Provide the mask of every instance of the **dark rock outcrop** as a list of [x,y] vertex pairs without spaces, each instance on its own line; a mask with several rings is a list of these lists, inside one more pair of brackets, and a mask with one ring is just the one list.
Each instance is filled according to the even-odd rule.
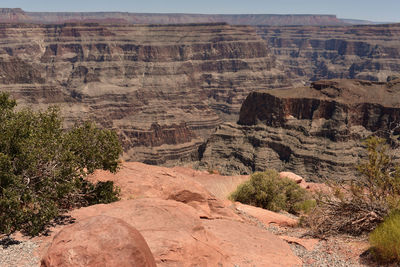
[[290,170],[302,176],[310,181],[321,181],[329,179],[340,180],[347,179],[357,175],[355,166],[360,158],[364,156],[364,150],[361,140],[371,135],[383,136],[390,139],[394,148],[394,157],[398,159],[400,126],[400,79],[386,83],[355,80],[334,80],[313,82],[310,87],[294,88],[286,90],[272,90],[264,92],[252,92],[243,103],[238,124],[228,123],[221,125],[204,146],[201,164],[218,170],[223,173],[240,173],[244,174],[269,168]]

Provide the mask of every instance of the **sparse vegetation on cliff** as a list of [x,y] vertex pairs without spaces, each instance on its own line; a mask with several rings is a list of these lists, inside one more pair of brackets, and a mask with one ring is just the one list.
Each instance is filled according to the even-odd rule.
[[278,172],[274,170],[267,170],[264,172],[258,172],[253,174],[249,180],[239,185],[235,192],[233,192],[230,196],[232,200],[274,211],[284,210],[293,213],[297,213],[309,198],[307,191],[291,180],[287,178],[280,178]]
[[0,93],[0,233],[8,234],[21,229],[29,235],[36,235],[45,229],[46,225],[61,212],[71,208],[99,203],[108,203],[118,199],[118,190],[111,181],[93,184],[84,178],[96,169],[102,169],[116,172],[119,164],[119,156],[122,152],[121,145],[115,132],[98,128],[92,123],[88,122],[78,125],[67,131],[63,129],[59,111],[57,107],[51,107],[44,111],[35,112],[29,109],[15,110],[16,102],[5,93]]
[[353,235],[359,235],[373,231],[384,219],[390,212],[398,210],[400,206],[400,168],[394,164],[389,152],[389,148],[385,139],[375,137],[371,137],[365,140],[365,143],[368,154],[368,158],[357,166],[360,176],[348,183],[340,186],[336,185],[336,191],[333,196],[321,194],[318,200],[318,206],[311,214],[307,220],[315,236],[323,236],[341,233]]

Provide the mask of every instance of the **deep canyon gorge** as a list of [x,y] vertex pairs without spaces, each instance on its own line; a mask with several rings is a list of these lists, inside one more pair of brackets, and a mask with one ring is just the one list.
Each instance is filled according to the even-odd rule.
[[[400,24],[341,19],[335,15],[213,14],[191,14],[108,12],[28,12],[18,8],[0,8],[0,93],[7,92],[18,104],[13,113],[14,103],[7,94],[1,94],[1,114],[0,197],[0,266],[11,266],[232,266],[371,266],[376,251],[368,236],[378,224],[397,212],[399,195],[400,131]],[[54,106],[59,107],[63,125],[55,113],[34,113]],[[100,129],[89,126],[75,129],[86,120],[95,122]],[[374,148],[363,141],[372,136],[385,138],[372,140]],[[26,227],[35,228],[34,237],[27,236]]]
[[[140,161],[145,163],[173,165],[202,160],[201,166],[213,167],[217,165],[203,160],[205,147],[216,128],[242,121],[241,106],[245,99],[246,106],[255,106],[259,104],[250,93],[255,92],[266,93],[273,89],[289,90],[292,98],[303,98],[301,90],[292,89],[309,85],[314,81],[333,78],[366,80],[380,83],[397,79],[400,68],[400,24],[378,25],[298,26],[244,26],[215,23],[168,25],[138,25],[97,23],[37,24],[13,23],[0,25],[0,90],[10,92],[20,103],[37,109],[59,104],[67,127],[86,119],[94,120],[103,127],[115,129],[121,138],[125,152],[123,158],[128,161]],[[278,167],[287,161],[284,156],[280,156],[280,163],[272,156],[271,162],[267,157],[261,158],[264,164],[242,167],[224,168],[225,172],[245,173],[271,166]],[[290,168],[304,175],[313,173],[303,160]],[[400,103],[392,103],[390,107],[396,111],[389,115],[390,119],[396,118]],[[372,133],[386,129],[375,127],[367,130]],[[300,100],[298,105],[308,107],[307,100]],[[313,180],[324,179],[320,173]],[[310,116],[307,123],[316,124]],[[236,128],[228,130],[230,134],[236,132]],[[332,122],[329,127],[340,127]],[[283,120],[278,113],[277,121]],[[310,142],[320,142],[311,138]],[[281,124],[276,129],[283,129]],[[299,117],[294,113],[289,115]]]

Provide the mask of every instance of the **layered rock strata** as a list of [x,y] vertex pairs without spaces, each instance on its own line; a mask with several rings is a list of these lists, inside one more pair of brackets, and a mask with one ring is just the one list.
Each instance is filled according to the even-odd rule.
[[223,22],[235,25],[343,25],[348,23],[339,19],[334,15],[310,15],[306,14],[292,15],[260,14],[194,14],[174,13],[170,14],[144,13],[112,12],[26,12],[19,8],[0,8],[0,22],[36,23],[48,23],[52,24],[57,23],[86,22],[118,23],[121,24],[170,24],[193,23],[219,23]]
[[266,44],[251,27],[241,26],[234,27],[223,24],[156,26],[99,25],[95,24],[43,25],[0,25],[0,87],[2,91],[10,91],[20,104],[41,108],[55,104],[60,105],[68,127],[79,120],[92,119],[104,127],[116,129],[120,134],[125,151],[124,159],[157,164],[182,160],[190,160],[199,145],[221,121],[236,118],[242,102],[249,92],[257,89],[275,87],[289,84],[271,56]]
[[400,109],[400,79],[386,83],[355,80],[334,80],[314,82],[310,87],[293,88],[286,90],[272,90],[264,92],[254,92],[249,95],[242,106],[238,123],[226,123],[220,126],[202,147],[201,154],[202,159],[201,165],[218,170],[223,173],[239,173],[244,174],[269,168],[290,170],[304,177],[310,181],[342,180],[355,177],[357,173],[355,166],[365,154],[365,149],[362,144],[362,140],[371,135],[383,136],[389,139],[393,148],[393,157],[399,161]]
[[397,75],[400,71],[400,24],[345,26],[304,26],[258,27],[258,32],[267,42],[269,47],[279,62],[286,67],[289,75],[300,83],[305,83],[322,79],[344,78],[355,79],[361,79],[385,82],[388,76]]
[[53,25],[5,24],[0,26],[0,87],[2,91],[11,91],[21,104],[41,108],[54,104],[61,105],[67,127],[83,119],[92,119],[105,127],[118,129],[125,151],[124,159],[140,161],[153,164],[170,164],[197,159],[197,148],[223,121],[236,122],[242,102],[251,91],[307,84],[311,81],[321,78],[345,77],[381,81],[397,75],[400,69],[399,25],[318,27],[314,26],[269,27],[231,26],[224,24],[171,25],[167,26],[157,25],[139,26],[123,25],[75,24]]

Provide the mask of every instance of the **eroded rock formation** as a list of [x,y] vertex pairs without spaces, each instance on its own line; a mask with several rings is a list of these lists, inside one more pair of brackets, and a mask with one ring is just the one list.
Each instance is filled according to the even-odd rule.
[[[321,78],[357,78],[380,81],[397,76],[400,71],[400,25],[336,26],[303,26],[267,27],[231,26],[224,24],[160,25],[101,25],[91,24],[38,25],[30,24],[0,25],[0,35],[3,41],[0,45],[0,90],[11,92],[21,104],[41,108],[55,104],[60,105],[66,120],[66,127],[84,119],[93,119],[104,127],[116,129],[119,133],[125,150],[124,159],[155,164],[172,164],[198,159],[197,147],[223,122],[236,122],[242,103],[251,91],[303,85]],[[8,15],[19,14],[16,10],[4,13]]]
[[339,26],[304,26],[258,27],[258,32],[268,43],[270,49],[280,63],[287,67],[288,75],[300,82],[305,83],[322,79],[342,78],[371,80],[385,82],[388,76],[397,75],[400,71],[400,49],[399,45],[400,23],[390,25]]
[[44,25],[21,24],[19,25],[0,25],[0,87],[2,91],[10,91],[20,104],[41,108],[55,104],[60,105],[68,126],[83,119],[93,119],[104,127],[116,129],[120,134],[125,152],[124,159],[160,164],[171,161],[190,160],[203,140],[224,120],[236,119],[242,102],[249,92],[256,89],[288,85],[283,72],[276,67],[265,42],[258,36],[253,28],[246,26],[233,27],[223,24],[156,26],[99,25],[95,24],[73,25]]
[[364,149],[361,140],[371,135],[383,136],[390,139],[394,148],[393,156],[398,159],[400,126],[400,80],[396,79],[387,83],[353,80],[334,80],[313,82],[311,86],[284,90],[273,90],[262,92],[254,92],[249,95],[242,106],[238,124],[228,123],[221,125],[202,148],[202,164],[225,173],[249,173],[270,168],[291,170],[310,181],[339,180],[347,179],[357,175],[355,166],[360,158],[364,156]]
[[56,235],[51,245],[41,263],[41,267],[86,267],[109,266],[133,266],[156,267],[154,257],[142,235],[131,225],[120,219],[102,215],[87,218],[65,228]]
[[177,13],[169,14],[163,13],[159,14],[155,13],[139,13],[117,12],[26,12],[19,8],[0,8],[0,22],[7,23],[13,22],[24,23],[50,23],[93,22],[128,24],[165,24],[198,23],[219,23],[223,22],[235,25],[343,25],[349,23],[339,19],[334,15],[310,15],[306,14],[292,15],[256,14],[191,14]]
[[[218,193],[223,184],[233,187],[248,177],[237,176],[228,177],[182,167],[170,168],[155,166],[134,162],[123,163],[121,170],[116,175],[103,171],[97,171],[89,178],[94,181],[103,180],[111,180],[121,187],[121,201],[109,204],[102,204],[74,210],[70,214],[77,221],[71,226],[58,226],[52,229],[51,236],[41,238],[42,250],[37,253],[44,256],[44,263],[51,259],[72,259],[85,254],[90,255],[79,262],[90,261],[92,253],[105,239],[115,243],[115,251],[109,250],[101,260],[111,255],[120,255],[133,246],[118,238],[119,234],[132,227],[138,230],[145,240],[154,256],[157,266],[272,266],[301,266],[302,262],[292,251],[287,242],[265,229],[271,223],[282,225],[292,225],[297,221],[284,215],[261,209],[233,203],[227,200],[225,195],[220,199],[209,192],[208,188]],[[118,223],[109,229],[105,229],[110,220],[102,222],[104,216],[113,217]],[[88,244],[84,237],[98,239],[98,242]],[[74,246],[81,240],[81,252]],[[260,220],[258,225],[254,220],[253,215]],[[98,233],[100,237],[95,238],[92,233]],[[63,247],[68,250],[64,251],[57,249]]]

